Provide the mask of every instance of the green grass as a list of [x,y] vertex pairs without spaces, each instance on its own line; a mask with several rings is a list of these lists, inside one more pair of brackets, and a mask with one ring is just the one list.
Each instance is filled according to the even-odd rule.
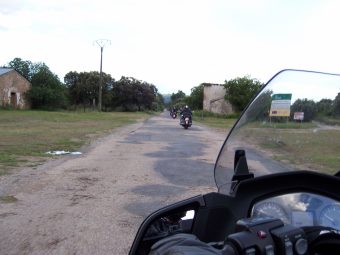
[[314,123],[310,122],[294,122],[288,121],[290,122],[271,122],[273,123],[267,122],[252,122],[249,126],[253,127],[266,128],[286,129],[309,129],[317,127],[318,126]]
[[211,117],[225,119],[236,119],[240,116],[239,115],[238,113],[228,114],[222,114],[216,113],[205,111],[200,110],[196,110],[192,112],[194,117],[201,117],[199,118]]
[[274,159],[285,162],[288,162],[302,169],[313,169],[333,174],[340,170],[340,130],[320,130],[316,131],[313,129],[283,129],[279,130],[275,129],[260,129],[257,128],[253,129],[248,129],[244,136],[245,139],[250,143],[256,144],[266,151],[266,150],[272,154]]
[[151,115],[145,113],[97,112],[59,112],[37,111],[18,111],[0,110],[0,175],[8,173],[11,168],[22,166],[33,165],[41,162],[48,157],[46,151],[59,150],[72,151],[77,150],[92,139],[107,133],[115,128],[134,123],[138,119],[146,119]]
[[319,121],[325,124],[330,125],[336,125],[340,126],[340,118],[335,118],[324,116],[320,116],[316,119]]
[[237,119],[226,119],[210,117],[204,117],[203,119],[199,118],[194,118],[193,121],[196,121],[210,127],[221,129],[230,129],[234,124],[236,120]]
[[221,129],[229,129],[233,126],[237,119],[235,114],[232,115],[218,114],[213,113],[204,111],[194,111],[193,114],[193,120],[194,122],[198,122],[210,127]]

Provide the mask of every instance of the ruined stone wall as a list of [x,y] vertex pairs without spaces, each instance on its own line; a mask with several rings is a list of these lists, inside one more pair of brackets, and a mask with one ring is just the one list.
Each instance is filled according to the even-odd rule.
[[231,104],[224,99],[225,93],[226,95],[226,90],[224,86],[223,85],[215,84],[204,84],[204,94],[203,105],[203,109],[207,111],[222,114],[229,114],[233,113],[233,110]]
[[13,108],[26,109],[30,107],[28,102],[25,97],[25,93],[29,90],[30,84],[28,80],[27,80],[16,71],[12,70],[0,76],[0,106],[12,106]]

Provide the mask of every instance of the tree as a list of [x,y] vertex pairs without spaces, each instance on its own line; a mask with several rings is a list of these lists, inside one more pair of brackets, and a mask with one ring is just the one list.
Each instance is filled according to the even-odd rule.
[[[83,107],[89,106],[98,102],[98,89],[100,78],[100,73],[96,71],[90,72],[83,72],[79,73],[75,72],[70,72],[66,74],[64,78],[64,82],[66,86],[69,90],[70,96],[70,100],[73,105],[83,105]],[[105,108],[109,106],[111,102],[111,96],[110,91],[112,87],[114,80],[109,74],[103,73],[102,96],[102,103]]]
[[67,106],[66,88],[60,81],[57,75],[53,74],[45,63],[39,63],[35,65],[35,69],[32,75],[31,80],[32,87],[27,94],[29,99],[31,103],[32,108],[55,109],[59,108],[63,108]]
[[186,97],[185,93],[182,91],[180,90],[179,89],[177,93],[172,93],[171,98],[171,103],[174,104],[175,104],[180,100]]
[[293,117],[295,111],[296,112],[304,112],[304,121],[310,121],[314,119],[316,115],[317,111],[317,107],[316,103],[312,100],[304,99],[297,99],[291,107],[291,117]]
[[317,103],[317,110],[318,114],[323,115],[331,116],[330,115],[332,114],[333,106],[333,101],[330,99],[323,99],[318,102]]
[[120,108],[125,111],[134,111],[149,110],[153,109],[156,101],[157,93],[158,95],[157,89],[154,85],[149,83],[138,80],[132,77],[126,77],[122,76],[121,79],[113,84],[112,93],[112,105],[111,103],[112,108]]
[[334,100],[333,105],[333,112],[334,116],[339,117],[340,117],[340,93],[338,93],[338,94]]
[[34,73],[35,69],[33,63],[30,61],[25,61],[20,58],[14,58],[13,60],[8,63],[8,66],[15,69],[18,72],[29,81],[31,81],[31,79]]
[[204,87],[202,83],[201,85],[194,87],[191,89],[191,93],[187,100],[188,103],[186,104],[190,105],[191,109],[196,110],[202,110],[203,108],[203,93]]
[[159,93],[157,93],[157,94],[154,107],[153,106],[153,110],[158,111],[163,111],[165,105],[163,95]]
[[250,78],[249,76],[244,76],[244,77],[233,79],[229,81],[225,81],[225,85],[224,85],[227,91],[225,98],[227,100],[230,102],[236,111],[243,111],[254,95],[258,92],[262,85],[258,80]]

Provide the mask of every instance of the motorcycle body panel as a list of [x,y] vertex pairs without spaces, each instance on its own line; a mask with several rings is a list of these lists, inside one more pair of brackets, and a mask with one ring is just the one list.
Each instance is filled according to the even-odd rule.
[[[151,238],[143,241],[146,232],[156,221],[167,216],[194,210],[195,212],[192,222],[191,228],[184,231],[179,230],[175,233],[190,233],[196,235],[202,242],[221,242],[229,235],[235,232],[237,219],[250,217],[252,206],[257,202],[275,196],[299,192],[307,192],[330,197],[336,200],[340,201],[340,194],[339,190],[340,184],[340,178],[335,176],[324,175],[317,173],[302,171],[301,172],[279,173],[272,176],[264,176],[257,178],[246,180],[238,185],[236,190],[233,196],[216,193],[210,193],[185,200],[161,209],[148,216],[142,224],[139,229],[129,254],[148,254],[152,245],[157,241],[167,236],[163,233],[160,238]],[[168,233],[168,237],[176,232]],[[273,188],[268,193],[268,187]]]

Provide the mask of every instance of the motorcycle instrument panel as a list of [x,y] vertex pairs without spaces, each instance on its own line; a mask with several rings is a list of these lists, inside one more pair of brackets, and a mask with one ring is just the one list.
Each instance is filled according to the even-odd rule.
[[257,202],[252,208],[250,217],[263,216],[269,216],[280,219],[285,223],[291,224],[296,227],[311,226],[320,226],[331,227],[340,230],[340,203],[332,199],[323,196],[310,193],[294,193],[274,197]]

